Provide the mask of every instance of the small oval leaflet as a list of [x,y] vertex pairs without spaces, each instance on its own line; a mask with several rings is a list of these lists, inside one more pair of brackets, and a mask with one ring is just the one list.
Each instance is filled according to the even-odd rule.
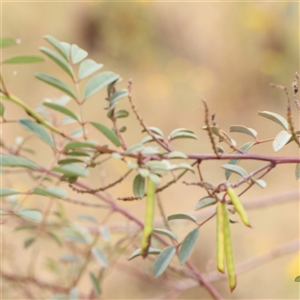
[[19,119],[19,123],[20,123],[22,127],[28,130],[40,138],[45,142],[52,147],[54,147],[54,144],[52,138],[48,132],[44,129],[44,127],[29,119]]
[[254,129],[239,125],[234,125],[230,126],[230,132],[235,132],[244,133],[249,135],[255,138],[256,138],[257,134],[257,133]]
[[196,204],[195,209],[196,210],[198,210],[211,205],[216,203],[216,199],[212,197],[205,197],[201,199],[200,199],[198,203]]
[[[131,260],[136,257],[141,255],[142,251],[142,250],[143,249],[139,248],[137,249],[132,253],[128,259],[129,260]],[[161,252],[161,250],[156,248],[149,247],[148,250],[148,254],[160,254]]]
[[145,178],[138,174],[135,178],[133,182],[133,188],[134,196],[138,198],[143,198],[145,194]]
[[236,165],[226,164],[222,165],[221,167],[232,172],[234,172],[242,176],[243,177],[247,177],[248,175],[247,171],[241,167]]
[[181,219],[190,220],[194,222],[198,221],[197,220],[197,218],[191,215],[187,214],[174,214],[167,217],[167,219],[168,221],[177,219]]
[[[163,137],[163,133],[159,128],[155,127],[151,126],[153,127],[151,127],[146,128],[153,133],[161,137]],[[145,128],[142,132],[146,132]]]
[[7,196],[20,194],[20,192],[16,190],[13,189],[0,187],[0,197],[5,197]]
[[135,145],[131,145],[130,148],[129,146],[125,152],[125,154],[129,154],[135,152],[137,152],[143,149],[145,147],[141,144],[133,144]]
[[59,41],[53,37],[49,35],[45,35],[44,38],[46,40],[62,55],[68,60],[69,54],[64,45],[64,43]]
[[271,120],[282,126],[285,130],[288,130],[289,126],[287,121],[286,120],[286,119],[279,115],[275,113],[267,111],[259,111],[258,114],[260,116],[262,116]]
[[12,155],[9,155],[3,154],[1,155],[0,156],[1,166],[4,167],[21,167],[37,169],[38,167],[39,166],[35,163],[31,161],[24,158]]
[[3,64],[12,64],[27,63],[31,63],[42,62],[45,60],[41,57],[35,56],[16,56],[7,59],[3,61]]
[[169,230],[157,228],[154,228],[153,231],[154,233],[161,234],[167,236],[172,239],[177,241],[178,239],[177,235],[171,231]]
[[159,185],[161,182],[161,180],[159,176],[155,174],[151,173],[150,172],[149,178],[153,181],[155,185]]
[[[243,151],[241,152],[246,152],[248,150],[254,145],[254,142],[248,142],[241,146],[239,150]],[[235,165],[237,165],[238,164],[240,160],[236,159],[232,159],[228,161],[228,164]],[[233,171],[231,171],[227,169],[226,168],[225,175],[227,181],[230,176],[232,172]],[[240,153],[236,152],[234,153],[238,154]]]
[[34,237],[26,239],[24,243],[24,247],[25,249],[29,247],[31,245],[37,240],[35,239],[37,238]]
[[73,255],[69,254],[63,254],[61,255],[60,255],[59,259],[63,261],[69,262],[80,263],[81,263],[81,260],[77,257]]
[[180,138],[188,138],[197,139],[197,137],[194,133],[186,132],[178,132],[169,136],[169,140],[172,140]]
[[51,197],[59,198],[62,199],[66,198],[67,194],[67,192],[63,189],[59,187],[55,187],[49,187],[45,189],[45,188],[38,187],[34,188],[33,193],[33,194],[46,196]]
[[72,63],[75,64],[79,63],[81,61],[85,58],[86,58],[88,54],[87,51],[84,50],[79,47],[75,44],[72,44],[71,47],[71,55]]
[[54,167],[52,170],[55,172],[61,173],[67,176],[68,177],[75,177],[79,176],[83,177],[87,177],[89,173],[88,172],[85,168],[72,164],[67,164],[60,167]]
[[200,232],[199,228],[195,228],[197,229],[192,230],[185,238],[182,243],[179,250],[179,254],[178,257],[181,264],[185,263],[186,261],[189,257],[195,245]]
[[72,78],[73,78],[72,71],[66,59],[60,55],[56,52],[46,47],[39,47],[40,51],[42,52],[46,55],[57,64]]
[[98,296],[100,296],[101,292],[101,290],[100,286],[99,281],[96,276],[95,276],[93,272],[89,272],[90,278],[92,282],[94,293]]
[[77,141],[68,143],[64,148],[66,150],[74,149],[85,148],[94,148],[96,147],[98,142],[96,141],[92,141],[94,140],[88,141],[88,140],[84,142],[81,142]]
[[73,91],[67,84],[56,78],[46,74],[42,73],[36,73],[35,76],[38,79],[52,86],[53,86],[62,91],[74,99],[76,99],[76,96]]
[[37,210],[24,209],[20,209],[16,214],[18,216],[24,219],[34,222],[38,223],[42,221],[43,216],[41,212]]
[[16,40],[11,38],[1,37],[0,40],[0,48],[6,47],[9,46],[14,45],[16,44]]
[[167,154],[168,159],[169,158],[180,158],[187,159],[186,153],[185,155],[184,153],[177,151],[173,151]]
[[292,136],[292,134],[291,134],[285,130],[283,130],[278,133],[275,138],[272,145],[275,152],[279,151],[280,149],[284,147]]
[[85,59],[87,60],[82,61],[79,68],[78,74],[80,79],[83,79],[91,75],[99,70],[103,67],[103,64],[97,64],[94,60],[90,59]]
[[43,105],[50,108],[54,110],[62,113],[72,118],[73,119],[79,121],[78,116],[77,116],[70,110],[65,107],[65,106],[54,103],[48,102],[43,102]]
[[156,259],[154,263],[153,269],[155,278],[159,277],[166,269],[170,263],[173,257],[176,252],[176,247],[174,246],[169,246],[162,251]]
[[98,262],[100,264],[105,268],[109,267],[108,266],[108,261],[103,252],[97,247],[93,247],[92,250],[92,252],[94,256]]
[[94,122],[90,122],[91,124],[92,125],[97,129],[111,141],[115,146],[119,147],[121,145],[119,140],[116,134],[110,129],[103,125],[99,123]]
[[92,77],[87,83],[84,90],[84,98],[86,99],[90,97],[105,86],[113,82],[119,78],[119,75],[116,74],[112,72],[106,71],[108,72],[103,72]]

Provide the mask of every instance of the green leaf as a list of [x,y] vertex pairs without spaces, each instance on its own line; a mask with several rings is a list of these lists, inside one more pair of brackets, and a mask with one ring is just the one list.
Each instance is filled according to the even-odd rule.
[[79,299],[79,295],[78,290],[76,287],[73,287],[70,291],[69,295],[69,299],[72,300],[77,300]]
[[99,282],[99,281],[96,276],[95,276],[93,272],[89,272],[90,278],[92,282],[94,293],[97,295],[95,296],[100,296],[101,292],[101,288]]
[[173,151],[167,154],[167,158],[180,158],[187,159],[186,153],[185,155],[184,153],[177,151]]
[[[254,144],[254,142],[249,142],[245,144],[241,146],[242,147],[238,150],[242,150],[240,151],[245,152],[251,148]],[[228,164],[235,165],[237,165],[238,164],[240,160],[238,159],[233,159],[229,160]],[[232,172],[230,170],[226,170],[225,173],[226,180],[228,180]],[[240,152],[236,152],[237,155]]]
[[68,43],[62,43],[53,37],[49,35],[45,35],[44,38],[46,40],[63,56],[68,60],[69,58],[69,54],[66,46],[64,46]]
[[190,220],[194,222],[198,221],[197,220],[197,218],[191,215],[187,214],[174,214],[167,217],[167,219],[168,221],[178,219],[183,219]]
[[278,133],[275,138],[272,145],[275,152],[279,151],[280,149],[284,147],[292,136],[288,131],[284,130]]
[[67,164],[60,167],[54,167],[52,170],[55,172],[61,173],[67,176],[68,177],[76,177],[80,176],[82,177],[86,177],[90,174],[88,172],[85,168],[72,164]]
[[123,89],[119,90],[113,93],[110,99],[111,103],[113,101],[115,101],[128,96],[128,90],[126,89]]
[[[74,149],[85,148],[96,148],[98,142],[97,141],[89,140],[91,141],[80,142],[76,142],[78,141],[68,143],[64,148],[66,150]],[[70,153],[67,154],[70,155]]]
[[149,177],[150,173],[151,172],[147,169],[143,168],[138,168],[138,171],[141,176],[145,178]]
[[22,209],[17,212],[16,211],[16,215],[24,219],[34,222],[38,223],[42,221],[43,216],[41,212],[37,210],[23,209]]
[[183,264],[186,262],[190,255],[195,245],[200,232],[199,228],[196,228],[187,235],[183,241],[180,247],[178,257],[181,264]]
[[59,187],[55,187],[49,187],[45,189],[45,188],[38,187],[34,188],[33,193],[33,194],[45,196],[49,197],[53,197],[62,199],[66,198],[67,194],[67,192],[63,189]]
[[176,166],[174,169],[184,169],[192,171],[194,174],[194,170],[192,166],[186,163],[181,163],[177,165]]
[[[155,127],[148,127],[148,130],[157,135],[161,137],[163,137],[163,133],[159,128]],[[142,132],[146,132],[145,128]]]
[[92,125],[108,138],[115,146],[119,147],[121,145],[119,140],[116,134],[110,129],[103,125],[99,123],[94,122],[90,122],[91,124]]
[[251,180],[262,188],[265,188],[266,186],[266,182],[264,180],[260,179],[257,180],[253,178],[251,178]]
[[69,262],[80,263],[81,263],[81,260],[77,257],[73,255],[67,254],[63,254],[61,255],[60,255],[59,259],[63,261]]
[[57,64],[72,78],[73,78],[72,70],[66,59],[56,52],[52,50],[45,47],[39,47],[40,51],[44,53],[46,55],[53,61]]
[[16,190],[7,188],[0,187],[0,197],[5,197],[7,196],[20,194],[20,192]]
[[[153,141],[155,139],[151,136],[150,135],[146,136],[146,137],[142,139],[141,144],[145,144],[145,143]],[[160,140],[162,140],[164,139],[160,136],[154,134],[155,137]]]
[[101,265],[105,268],[107,268],[109,263],[108,262],[108,261],[103,252],[97,247],[93,247],[92,250],[91,250],[94,256],[100,265]]
[[62,46],[66,55],[67,60],[69,61],[70,60],[71,50],[71,45],[69,43],[65,42],[60,42],[60,43]]
[[74,99],[76,99],[76,96],[70,87],[65,83],[56,78],[43,73],[36,73],[35,76],[40,80],[52,86],[53,86],[62,91]]
[[74,138],[78,138],[83,137],[84,133],[83,129],[82,128],[81,126],[80,128],[78,128],[71,132],[70,135],[71,136]]
[[160,161],[156,161],[152,160],[154,161],[149,161],[145,163],[145,167],[150,168],[150,169],[152,173],[161,174],[166,174],[168,171],[168,167],[164,162]]
[[[142,251],[142,250],[143,249],[139,248],[133,252],[128,259],[129,260],[130,260],[136,257],[141,255]],[[161,250],[156,248],[149,247],[148,250],[148,254],[154,254],[156,255],[161,253]]]
[[54,232],[47,231],[47,234],[56,242],[59,247],[62,247],[62,245],[61,241],[56,234],[52,233]]
[[37,164],[31,161],[24,158],[12,155],[9,155],[4,154],[0,155],[0,160],[2,167],[21,167],[37,169],[39,168]]
[[118,110],[120,111],[115,112],[114,116],[116,119],[119,118],[126,118],[129,114],[129,112],[125,110]]
[[230,132],[235,132],[244,133],[249,135],[255,138],[256,138],[257,134],[257,133],[254,129],[243,126],[237,125],[233,125],[231,126],[230,127]]
[[111,83],[119,78],[119,75],[116,74],[112,72],[104,72],[96,75],[88,81],[85,87],[84,92],[84,98],[86,99],[90,97],[105,86]]
[[169,140],[172,140],[180,138],[188,138],[197,139],[197,137],[194,133],[186,132],[177,132],[177,133],[170,135]]
[[142,150],[144,147],[142,144],[133,144],[135,145],[131,145],[130,148],[129,146],[125,152],[125,154],[129,154],[134,152],[138,152]]
[[30,63],[41,62],[45,60],[41,57],[35,56],[14,56],[16,57],[12,57],[3,61],[3,64],[13,64],[26,63]]
[[91,75],[99,70],[103,67],[103,64],[97,64],[94,60],[90,59],[85,59],[87,60],[82,61],[79,67],[79,71],[78,74],[80,79],[83,79]]
[[72,44],[71,49],[71,55],[72,63],[75,64],[79,63],[81,61],[85,58],[86,58],[88,54],[87,51],[84,50],[79,47],[75,44]]
[[74,151],[66,153],[67,156],[71,156],[86,157],[90,157],[90,155],[88,153],[84,152],[77,151]]
[[248,175],[247,171],[241,167],[239,166],[229,164],[225,164],[220,167],[225,168],[223,169],[228,170],[232,172],[234,172],[242,176],[243,177],[247,177]]
[[153,230],[154,233],[161,234],[167,236],[172,239],[177,241],[178,239],[177,235],[171,231],[165,229],[155,228]]
[[24,243],[24,247],[25,249],[29,247],[31,245],[37,240],[35,239],[37,238],[34,237],[26,239]]
[[95,223],[98,223],[96,219],[94,217],[87,215],[78,215],[77,218],[80,219],[88,221]]
[[300,282],[300,275],[295,278],[295,282]]
[[196,204],[195,209],[196,210],[198,210],[211,205],[216,203],[216,199],[212,197],[205,197],[201,199],[200,199],[198,203]]
[[174,246],[169,246],[162,251],[156,259],[154,263],[153,269],[155,278],[159,277],[167,268],[171,261],[173,257],[176,252],[176,247]]
[[79,159],[74,158],[70,158],[68,159],[63,159],[58,161],[58,164],[61,165],[67,164],[78,163],[85,163],[84,161]]
[[105,241],[110,241],[110,232],[108,228],[104,225],[100,225],[102,226],[99,226],[99,231],[102,236],[103,237]]
[[0,116],[2,116],[3,117],[5,112],[5,108],[1,102],[0,103]]
[[0,48],[6,47],[9,46],[14,45],[16,44],[16,40],[11,38],[9,38],[1,37],[0,40]]
[[264,117],[273,121],[280,125],[286,130],[288,130],[289,126],[287,121],[286,120],[286,119],[279,115],[275,113],[267,111],[260,111],[259,110],[258,115]]
[[156,184],[154,185],[159,185],[161,182],[161,180],[159,176],[155,174],[151,173],[150,172],[149,178]]
[[133,182],[133,188],[134,196],[138,198],[143,198],[145,194],[145,178],[138,174],[135,178]]
[[299,163],[297,165],[296,163],[295,173],[296,179],[297,181],[300,177],[300,163]]
[[54,146],[53,140],[49,133],[45,130],[43,126],[29,119],[19,119],[19,121],[20,125],[34,134],[40,138],[53,148]]
[[159,154],[160,152],[158,148],[156,147],[144,147],[140,152],[145,155]]

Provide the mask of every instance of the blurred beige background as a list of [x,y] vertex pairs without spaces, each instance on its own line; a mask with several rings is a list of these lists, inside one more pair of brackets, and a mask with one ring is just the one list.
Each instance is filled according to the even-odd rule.
[[[124,81],[118,87],[125,88],[129,79],[133,79],[133,93],[136,104],[146,123],[161,128],[166,135],[175,128],[184,127],[194,130],[199,137],[198,141],[188,140],[174,142],[173,148],[179,151],[205,153],[212,152],[206,133],[200,129],[204,125],[202,97],[208,101],[211,112],[216,112],[218,125],[228,132],[230,125],[244,125],[258,130],[258,139],[272,138],[280,129],[278,125],[258,116],[257,111],[266,110],[285,115],[285,98],[282,92],[269,87],[270,81],[288,86],[292,96],[291,85],[295,72],[299,69],[299,3],[287,2],[220,3],[210,2],[189,3],[185,2],[89,2],[42,2],[2,2],[2,36],[21,39],[21,46],[3,49],[3,58],[19,54],[39,54],[38,48],[47,44],[42,35],[50,34],[61,41],[77,44],[88,51],[91,59],[104,64],[103,70],[110,70],[120,74]],[[251,230],[239,225],[233,227],[234,250],[237,264],[287,242],[299,238],[299,205],[296,200],[288,204],[249,211],[253,226]],[[300,287],[293,280],[299,273],[299,252],[282,257],[239,276],[237,289],[230,295],[226,281],[214,284],[227,299],[297,299]],[[158,281],[150,279],[152,263],[146,262],[139,258],[129,264],[124,256],[103,283],[104,299],[144,299],[158,296],[165,291]],[[3,75],[10,90],[34,107],[46,98],[59,97],[62,93],[33,78],[36,71],[56,76],[67,82],[69,78],[53,63],[48,58],[44,64],[3,66]],[[263,196],[282,193],[298,188],[294,175],[294,165],[281,165],[264,178],[268,184],[265,190],[255,186],[241,198],[246,202]],[[192,212],[196,203],[205,193],[200,188],[186,187],[180,183],[161,194],[168,215],[179,211]],[[202,228],[196,249],[191,258],[202,272],[215,270],[215,221],[210,221]],[[103,109],[105,93],[101,92],[89,99],[84,107],[84,118],[111,126]],[[105,174],[105,181],[109,182],[125,171],[124,166],[112,161],[101,175],[99,169],[91,172],[93,176],[89,183],[95,187],[99,186],[99,176]],[[139,142],[143,136],[135,117],[130,113],[131,117],[119,122],[129,128],[124,136],[128,145]],[[33,250],[22,250],[22,243],[9,239],[10,230],[9,226],[3,229],[4,240],[14,251],[15,257],[22,257],[18,264],[25,266]],[[203,171],[206,180],[216,184],[224,180],[223,171],[216,162],[204,162]],[[2,128],[3,137],[12,143],[17,136],[27,134],[16,124]],[[209,296],[200,286],[181,294],[181,299],[205,299]],[[35,140],[28,144],[38,149],[38,161],[47,165],[50,151],[45,151],[42,142]],[[144,201],[120,203],[143,220]],[[132,195],[131,183],[129,179],[111,192],[114,197]],[[295,156],[299,154],[296,146],[291,143],[276,155]],[[264,144],[250,150],[254,153],[273,154],[272,144]],[[177,225],[171,226],[180,237],[184,237],[190,228],[186,223]],[[31,183],[20,176],[13,180],[4,178],[4,182],[26,187]],[[18,118],[23,112],[6,103],[8,118]],[[80,213],[92,214],[101,222],[105,212],[80,208]],[[239,134],[231,134],[240,146],[251,139]],[[67,206],[70,219],[79,214],[77,206]],[[246,162],[241,165],[249,171],[263,164]],[[61,253],[56,249],[47,249],[47,254],[56,258]],[[135,276],[129,271],[142,270],[150,277]],[[110,220],[113,225],[123,221],[115,214]],[[123,99],[119,107],[129,110],[128,100]],[[298,112],[294,109],[294,125],[298,126]],[[90,138],[99,138],[98,133],[90,129]],[[80,287],[84,290],[89,287],[89,282],[82,281]],[[42,277],[51,279],[51,274],[41,270]],[[33,198],[30,205],[45,206]],[[197,177],[189,174],[185,180],[196,181]],[[38,263],[42,267],[44,258],[39,255]],[[84,196],[89,201],[95,201],[92,197]],[[72,102],[68,107],[77,109]],[[65,130],[73,131],[72,125]],[[127,254],[135,249],[129,248]],[[45,251],[41,245],[40,252]]]

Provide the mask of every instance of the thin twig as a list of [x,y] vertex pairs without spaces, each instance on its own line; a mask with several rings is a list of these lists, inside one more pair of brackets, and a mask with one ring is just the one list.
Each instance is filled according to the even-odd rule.
[[129,175],[132,170],[133,169],[130,169],[122,176],[117,180],[111,183],[104,187],[102,187],[95,189],[84,190],[76,188],[74,185],[75,184],[69,184],[69,187],[73,190],[79,193],[88,193],[93,194],[100,191],[104,191],[112,187],[121,182]]
[[138,112],[135,105],[133,101],[132,94],[132,80],[129,80],[128,89],[128,98],[131,105],[131,107],[138,120],[140,124],[147,133],[162,147],[169,152],[171,152],[172,151],[169,146],[168,146],[159,139],[157,138],[155,134],[154,134],[149,130],[147,126]]

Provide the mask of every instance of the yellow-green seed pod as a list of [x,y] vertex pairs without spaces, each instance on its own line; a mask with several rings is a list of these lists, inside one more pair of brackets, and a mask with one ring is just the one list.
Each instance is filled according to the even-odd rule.
[[150,246],[151,235],[153,231],[153,226],[155,202],[154,200],[155,192],[155,185],[152,180],[149,177],[147,180],[147,190],[146,209],[146,213],[144,226],[143,235],[141,246],[141,254],[144,258],[147,257],[148,253],[148,249]]
[[224,221],[224,235],[225,253],[226,267],[228,276],[229,284],[231,291],[235,290],[236,284],[236,278],[234,260],[232,244],[229,219],[226,204],[222,204],[222,208]]
[[244,208],[236,193],[233,188],[229,187],[227,189],[227,193],[230,198],[233,205],[234,205],[235,209],[238,213],[240,216],[242,221],[246,226],[251,227],[249,219],[247,213]]
[[222,203],[218,201],[216,211],[217,209],[217,267],[220,272],[224,273],[225,271],[225,260],[224,255],[225,255],[224,251],[225,251],[224,231],[224,218],[222,208]]

